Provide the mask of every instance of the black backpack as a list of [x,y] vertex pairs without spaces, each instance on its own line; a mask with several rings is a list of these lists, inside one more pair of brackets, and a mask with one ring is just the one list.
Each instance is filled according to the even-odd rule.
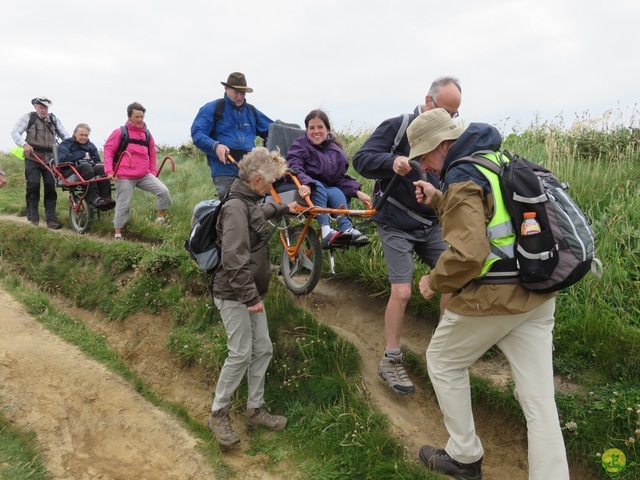
[[129,136],[128,130],[125,126],[121,126],[121,139],[115,154],[113,158],[114,163],[114,167],[118,161],[120,156],[126,149],[130,143],[138,144],[143,145],[147,147],[150,155],[151,155],[150,146],[150,139],[151,135],[147,127],[145,126],[145,140],[135,139],[131,139]]
[[[214,127],[215,129],[215,124],[222,119],[224,111],[224,98],[216,100],[216,107],[214,115],[214,122],[212,130],[212,135]],[[257,126],[257,114],[256,107],[251,104],[247,103],[246,105],[248,106],[253,114]]]
[[189,253],[190,257],[195,261],[202,270],[209,274],[214,274],[218,268],[221,260],[221,250],[217,243],[217,233],[216,226],[220,211],[225,202],[231,197],[227,195],[222,199],[205,200],[198,203],[194,208],[191,224],[192,228],[189,236],[185,242],[184,247]]
[[[511,217],[517,240],[515,251],[518,280],[525,288],[543,293],[557,291],[568,287],[576,283],[591,271],[597,276],[601,276],[602,263],[595,257],[595,236],[585,215],[576,203],[567,192],[569,185],[559,181],[552,172],[520,156],[511,155],[507,151],[499,153],[500,166],[479,154],[495,152],[479,152],[452,162],[446,170],[459,163],[472,163],[484,167],[498,175],[505,207]],[[520,236],[520,228],[523,221],[525,212],[535,212],[542,231],[533,235]]]

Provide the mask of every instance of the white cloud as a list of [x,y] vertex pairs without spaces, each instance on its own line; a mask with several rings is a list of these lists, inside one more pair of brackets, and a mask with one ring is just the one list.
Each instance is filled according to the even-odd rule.
[[327,109],[337,129],[373,127],[385,118],[409,111],[422,101],[433,78],[447,73],[460,77],[463,88],[462,117],[467,121],[528,125],[537,116],[550,120],[561,114],[570,120],[586,111],[597,116],[609,109],[633,110],[638,101],[637,80],[640,68],[637,61],[635,32],[640,21],[640,4],[620,1],[534,0],[437,3],[409,0],[403,2],[332,0],[314,4],[290,0],[230,2],[145,0],[67,1],[56,4],[41,1],[17,2],[0,1],[0,14],[7,20],[0,31],[0,74],[3,78],[0,150],[11,148],[10,130],[18,117],[31,109],[30,98],[46,94],[55,101],[52,109],[70,131],[79,121],[93,125],[92,140],[101,147],[108,134],[126,120],[126,105],[137,100],[147,107],[147,123],[160,144],[177,144],[188,141],[190,124],[201,105],[222,95],[221,83],[231,71],[243,71],[255,92],[247,98],[270,117],[300,123],[311,108]]

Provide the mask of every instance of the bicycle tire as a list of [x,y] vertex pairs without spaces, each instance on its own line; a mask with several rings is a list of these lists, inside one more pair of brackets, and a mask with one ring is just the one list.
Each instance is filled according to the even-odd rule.
[[[281,265],[281,271],[285,285],[293,293],[297,295],[304,295],[310,293],[318,283],[321,277],[323,261],[321,244],[317,231],[313,229],[308,229],[301,245],[296,258],[294,260],[288,255],[285,247],[282,248]],[[289,229],[289,240],[291,245],[295,245],[298,241],[302,233],[303,229],[303,225],[297,225]]]
[[86,202],[83,201],[77,211],[74,210],[73,205],[70,204],[69,209],[69,215],[70,223],[72,227],[77,233],[82,234],[87,232],[90,226],[92,214],[90,207],[88,207]]

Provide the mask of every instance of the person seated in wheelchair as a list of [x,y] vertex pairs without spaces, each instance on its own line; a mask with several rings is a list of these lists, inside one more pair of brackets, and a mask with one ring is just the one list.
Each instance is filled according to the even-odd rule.
[[[75,173],[72,168],[64,167],[64,165],[73,165],[84,180],[105,176],[104,167],[97,148],[89,139],[91,129],[87,123],[80,123],[75,128],[72,136],[62,141],[58,148],[58,165],[60,173],[67,179]],[[115,202],[111,196],[111,183],[107,180],[96,182],[88,182],[87,191],[85,198],[88,204],[101,210],[107,210],[115,207]]]
[[[367,206],[371,206],[371,197],[361,190],[361,184],[347,174],[349,159],[341,144],[332,132],[328,116],[324,111],[315,108],[305,118],[306,134],[293,141],[287,153],[286,159],[289,167],[294,170],[301,185],[298,191],[301,198],[311,194],[311,199],[315,206],[333,208],[347,208],[350,198],[358,198]],[[348,216],[343,215],[338,218],[338,230],[331,228],[329,214],[318,214],[316,218],[321,228],[322,244],[323,248],[351,245],[360,246],[368,244],[370,240],[353,226]]]

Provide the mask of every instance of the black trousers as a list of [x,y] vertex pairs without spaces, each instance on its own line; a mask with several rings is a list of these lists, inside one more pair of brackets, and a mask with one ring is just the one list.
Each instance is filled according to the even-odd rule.
[[[27,158],[25,162],[26,196],[27,217],[29,221],[39,220],[40,183],[41,178],[44,185],[44,204],[46,220],[48,221],[57,219],[56,208],[57,196],[54,177],[45,167],[38,162]],[[37,152],[40,157],[44,159],[41,152]]]
[[[111,182],[107,180],[96,182],[92,182],[87,185],[88,190],[85,198],[89,203],[93,203],[98,197],[111,198]],[[93,165],[87,162],[82,162],[75,165],[75,168],[80,174],[84,180],[89,180],[94,178],[97,176],[104,176],[104,165],[100,163]],[[72,169],[62,167],[61,170],[66,179],[74,173]]]

